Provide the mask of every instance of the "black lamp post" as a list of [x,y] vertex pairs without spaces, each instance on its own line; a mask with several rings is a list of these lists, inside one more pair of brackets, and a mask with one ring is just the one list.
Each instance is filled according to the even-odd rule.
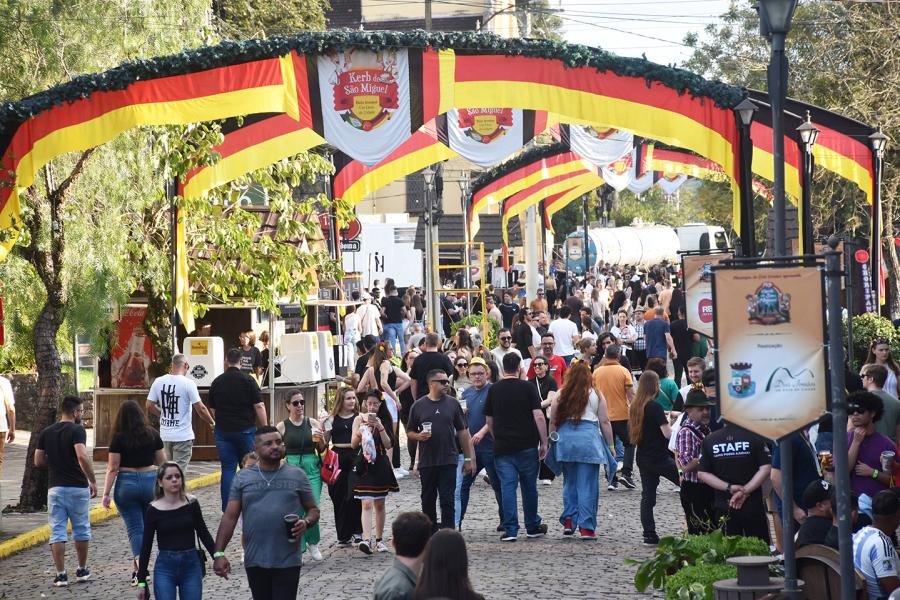
[[774,172],[774,203],[775,223],[774,230],[775,247],[774,252],[775,256],[787,256],[785,216],[785,202],[783,118],[783,108],[786,94],[788,67],[785,52],[785,41],[790,28],[792,18],[799,0],[760,0],[758,6],[761,23],[760,33],[769,39],[771,48],[770,61],[767,72],[769,93],[772,113]]
[[435,207],[436,199],[434,194],[437,171],[436,165],[428,165],[422,172],[426,188],[425,193],[425,256],[426,270],[425,277],[427,300],[427,311],[433,332],[439,332],[441,327],[440,321],[439,304],[436,300],[436,287],[435,274],[436,268],[435,263],[439,260],[439,256],[435,251]]
[[874,281],[875,305],[875,311],[880,315],[881,305],[880,272],[881,264],[883,230],[884,230],[881,213],[881,185],[884,151],[889,139],[879,128],[868,137],[873,151],[873,184],[871,242],[872,277]]
[[[470,176],[468,171],[462,171],[457,181],[460,189],[461,197],[461,209],[463,217],[464,243],[465,242],[463,255],[464,257],[463,264],[468,265],[472,256],[471,247],[467,244],[471,243],[468,217],[469,203],[469,192]],[[471,268],[468,266],[464,266],[464,284],[467,289],[471,288]],[[467,291],[467,300],[469,295]],[[481,269],[484,269],[482,264]]]
[[755,219],[753,203],[752,178],[752,142],[750,134],[750,129],[758,106],[748,98],[744,98],[734,109],[740,130],[740,154],[741,160],[739,166],[741,206],[740,230],[738,233],[741,239],[741,252],[744,257],[755,257],[757,253],[755,233]]
[[820,132],[811,122],[809,111],[807,111],[806,121],[796,128],[801,141],[801,150],[803,178],[801,210],[802,214],[802,254],[810,254],[814,253],[814,242],[811,209],[811,202],[814,159],[812,151]]

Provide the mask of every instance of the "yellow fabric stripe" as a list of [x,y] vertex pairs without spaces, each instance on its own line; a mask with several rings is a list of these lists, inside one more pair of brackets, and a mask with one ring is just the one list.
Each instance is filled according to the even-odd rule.
[[206,168],[199,172],[184,186],[183,192],[184,198],[197,198],[205,196],[210,190],[233,181],[246,174],[326,142],[320,136],[310,129],[302,129],[254,145],[222,159],[217,163]]
[[408,174],[412,173],[437,162],[458,156],[457,154],[441,143],[436,142],[432,145],[372,170],[348,187],[343,196],[343,200],[356,204],[369,194]]
[[193,309],[191,301],[191,293],[188,272],[188,258],[187,254],[185,230],[186,211],[182,208],[178,214],[175,245],[176,259],[176,307],[187,332],[190,333],[196,330]]
[[297,94],[297,86],[296,75],[292,58],[293,51],[280,57],[279,62],[281,70],[285,99],[285,107],[284,111],[295,120],[299,121],[299,102]]
[[443,114],[455,106],[454,100],[455,84],[455,52],[451,49],[438,51],[439,80],[440,86],[440,94],[438,114]]
[[722,172],[715,171],[694,165],[681,163],[675,163],[667,161],[653,160],[651,163],[653,170],[662,172],[667,175],[676,174],[683,174],[691,177],[715,181],[723,181],[727,180],[727,175]]
[[0,231],[4,232],[8,237],[0,243],[0,261],[4,260],[15,243],[19,235],[19,231],[17,226],[19,222],[20,209],[18,191],[14,186],[5,206],[0,214]]
[[460,106],[497,106],[540,109],[552,106],[556,113],[572,118],[602,123],[606,126],[629,130],[637,135],[662,141],[669,144],[689,149],[722,165],[731,182],[733,197],[733,221],[735,230],[740,230],[740,190],[732,174],[736,171],[731,143],[720,134],[684,115],[648,105],[545,84],[504,81],[456,82],[456,104]]
[[820,144],[815,144],[812,151],[816,165],[837,174],[854,183],[865,193],[867,201],[871,205],[873,197],[872,178],[870,172],[855,161],[849,159]]
[[[769,181],[774,181],[774,156],[770,153],[754,146],[752,158],[752,172],[757,175],[764,178]],[[794,204],[798,204],[798,200],[802,197],[802,188],[800,184],[799,173],[797,169],[788,163],[785,163],[785,192]]]
[[548,219],[568,205],[572,201],[580,196],[593,190],[602,185],[602,178],[601,180],[601,184],[595,185],[592,183],[587,184],[574,188],[568,193],[562,196],[546,209],[546,214]]

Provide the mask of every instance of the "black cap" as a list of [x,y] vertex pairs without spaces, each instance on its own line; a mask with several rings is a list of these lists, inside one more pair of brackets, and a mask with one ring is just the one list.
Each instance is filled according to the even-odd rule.
[[882,490],[876,494],[872,500],[872,511],[873,515],[886,516],[891,516],[896,514],[900,509],[900,499],[892,490]]
[[802,498],[803,503],[808,509],[820,502],[824,502],[829,500],[832,493],[833,486],[826,480],[820,479],[811,482],[804,490]]
[[377,337],[370,334],[363,337],[362,339],[364,346],[368,349],[372,349],[377,345],[378,341]]

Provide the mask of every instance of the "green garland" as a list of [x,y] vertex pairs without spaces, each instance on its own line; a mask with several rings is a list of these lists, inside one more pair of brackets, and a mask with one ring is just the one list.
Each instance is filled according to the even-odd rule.
[[637,58],[620,57],[600,49],[545,40],[507,39],[491,34],[472,32],[427,32],[420,30],[405,32],[381,31],[332,30],[324,32],[303,32],[296,35],[262,40],[228,41],[163,57],[127,62],[106,72],[79,76],[68,82],[15,102],[0,103],[0,140],[7,139],[19,124],[28,118],[55,106],[85,98],[96,92],[123,90],[134,82],[178,75],[280,56],[294,50],[303,55],[319,55],[329,51],[360,47],[376,50],[395,48],[420,48],[451,49],[463,52],[525,56],[559,60],[567,67],[593,67],[599,72],[610,71],[618,75],[643,78],[649,88],[654,81],[695,98],[708,98],[721,108],[733,108],[747,94],[739,88],[719,82],[708,81],[695,73]]
[[571,151],[569,145],[561,142],[556,142],[549,145],[537,146],[519,154],[511,159],[479,174],[471,183],[471,194],[473,195],[489,184],[525,166],[555,155]]

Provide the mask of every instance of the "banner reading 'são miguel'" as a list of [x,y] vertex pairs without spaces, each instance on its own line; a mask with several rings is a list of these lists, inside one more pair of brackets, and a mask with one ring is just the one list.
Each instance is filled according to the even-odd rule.
[[317,58],[317,67],[321,108],[321,127],[325,139],[348,155],[368,166],[378,163],[409,138],[413,130],[411,116],[409,54],[407,48],[380,51],[350,50],[330,53]]
[[444,117],[438,117],[438,136],[451,149],[475,164],[484,168],[493,167],[517,152],[535,136],[535,120],[534,111],[508,108],[461,108],[449,110]]
[[824,283],[823,271],[815,266],[798,266],[771,268],[735,269],[725,265],[713,270],[714,317],[717,346],[718,397],[723,417],[733,423],[774,440],[800,429],[819,418],[826,410],[829,388],[826,365],[823,289]]
[[720,261],[734,257],[732,253],[718,253],[703,255],[682,255],[682,271],[683,275],[687,326],[691,329],[707,337],[713,337],[713,308],[711,283],[712,279],[712,267],[718,265]]

